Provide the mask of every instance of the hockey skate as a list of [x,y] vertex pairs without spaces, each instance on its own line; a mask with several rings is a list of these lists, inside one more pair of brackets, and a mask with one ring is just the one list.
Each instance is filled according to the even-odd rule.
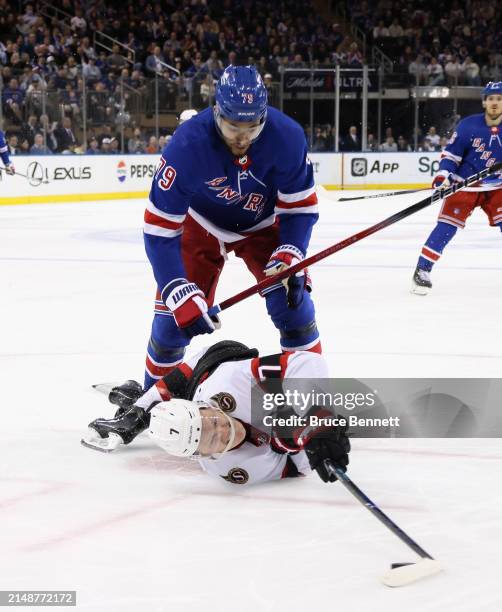
[[100,418],[93,421],[89,424],[87,433],[81,440],[81,445],[103,452],[112,452],[122,445],[126,445],[133,441],[137,436],[148,428],[150,421],[150,414],[142,408],[137,406],[134,406],[117,418],[109,419]]
[[421,269],[417,266],[414,273],[413,278],[411,292],[418,295],[427,295],[431,289],[432,285],[429,272]]

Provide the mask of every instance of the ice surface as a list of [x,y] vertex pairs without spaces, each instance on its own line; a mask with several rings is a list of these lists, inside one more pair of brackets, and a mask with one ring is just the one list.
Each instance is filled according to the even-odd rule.
[[[106,455],[80,447],[79,438],[92,418],[113,414],[104,397],[90,388],[93,383],[141,378],[155,287],[141,241],[143,201],[0,207],[0,366],[3,390],[0,436],[0,589],[77,589],[78,608],[95,611],[196,611],[341,610],[380,612],[501,612],[502,600],[500,585],[502,448],[499,440],[354,440],[350,476],[404,529],[446,566],[445,574],[400,590],[386,589],[377,580],[392,562],[411,561],[415,556],[338,485],[325,485],[315,476],[248,489],[208,479],[193,462],[170,458],[143,438],[122,452]],[[501,376],[502,236],[478,210],[451,244],[433,273],[434,291],[425,298],[408,293],[418,253],[435,222],[437,209],[430,208],[312,267],[319,328],[333,377]],[[423,195],[340,203],[336,192],[322,193],[321,220],[312,238],[313,253],[420,199]],[[223,328],[210,339],[234,338],[256,346],[265,352],[277,352],[278,338],[257,296],[221,314]],[[253,282],[242,263],[231,256],[221,279],[218,296],[222,300]],[[194,340],[194,348],[208,343],[206,337]]]

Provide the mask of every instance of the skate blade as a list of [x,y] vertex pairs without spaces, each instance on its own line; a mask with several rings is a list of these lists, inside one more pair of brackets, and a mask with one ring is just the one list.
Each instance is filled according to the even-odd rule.
[[81,440],[82,445],[88,448],[102,452],[109,453],[115,451],[119,446],[123,445],[123,439],[118,435],[113,433],[109,433],[107,438],[103,438],[92,428],[88,428],[88,432]]
[[117,387],[119,383],[101,383],[99,384],[93,384],[92,386],[95,390],[108,396],[113,389],[113,388]]
[[410,291],[412,294],[419,295],[423,296],[428,295],[431,289],[427,287],[420,286],[413,283]]

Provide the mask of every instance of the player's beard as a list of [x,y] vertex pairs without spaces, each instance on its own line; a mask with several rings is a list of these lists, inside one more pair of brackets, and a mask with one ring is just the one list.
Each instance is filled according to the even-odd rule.
[[226,143],[233,155],[240,157],[246,154],[250,146],[251,142],[242,142],[244,143],[226,141]]
[[492,109],[488,107],[485,111],[489,124],[494,125],[495,125],[499,124],[502,120],[502,106],[498,106]]

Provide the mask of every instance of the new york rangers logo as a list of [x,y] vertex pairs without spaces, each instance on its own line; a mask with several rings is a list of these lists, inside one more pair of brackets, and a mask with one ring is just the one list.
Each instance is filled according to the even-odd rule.
[[228,177],[226,176],[222,176],[224,177],[218,177],[208,181],[207,180],[205,184],[214,189],[219,187],[226,181]]

